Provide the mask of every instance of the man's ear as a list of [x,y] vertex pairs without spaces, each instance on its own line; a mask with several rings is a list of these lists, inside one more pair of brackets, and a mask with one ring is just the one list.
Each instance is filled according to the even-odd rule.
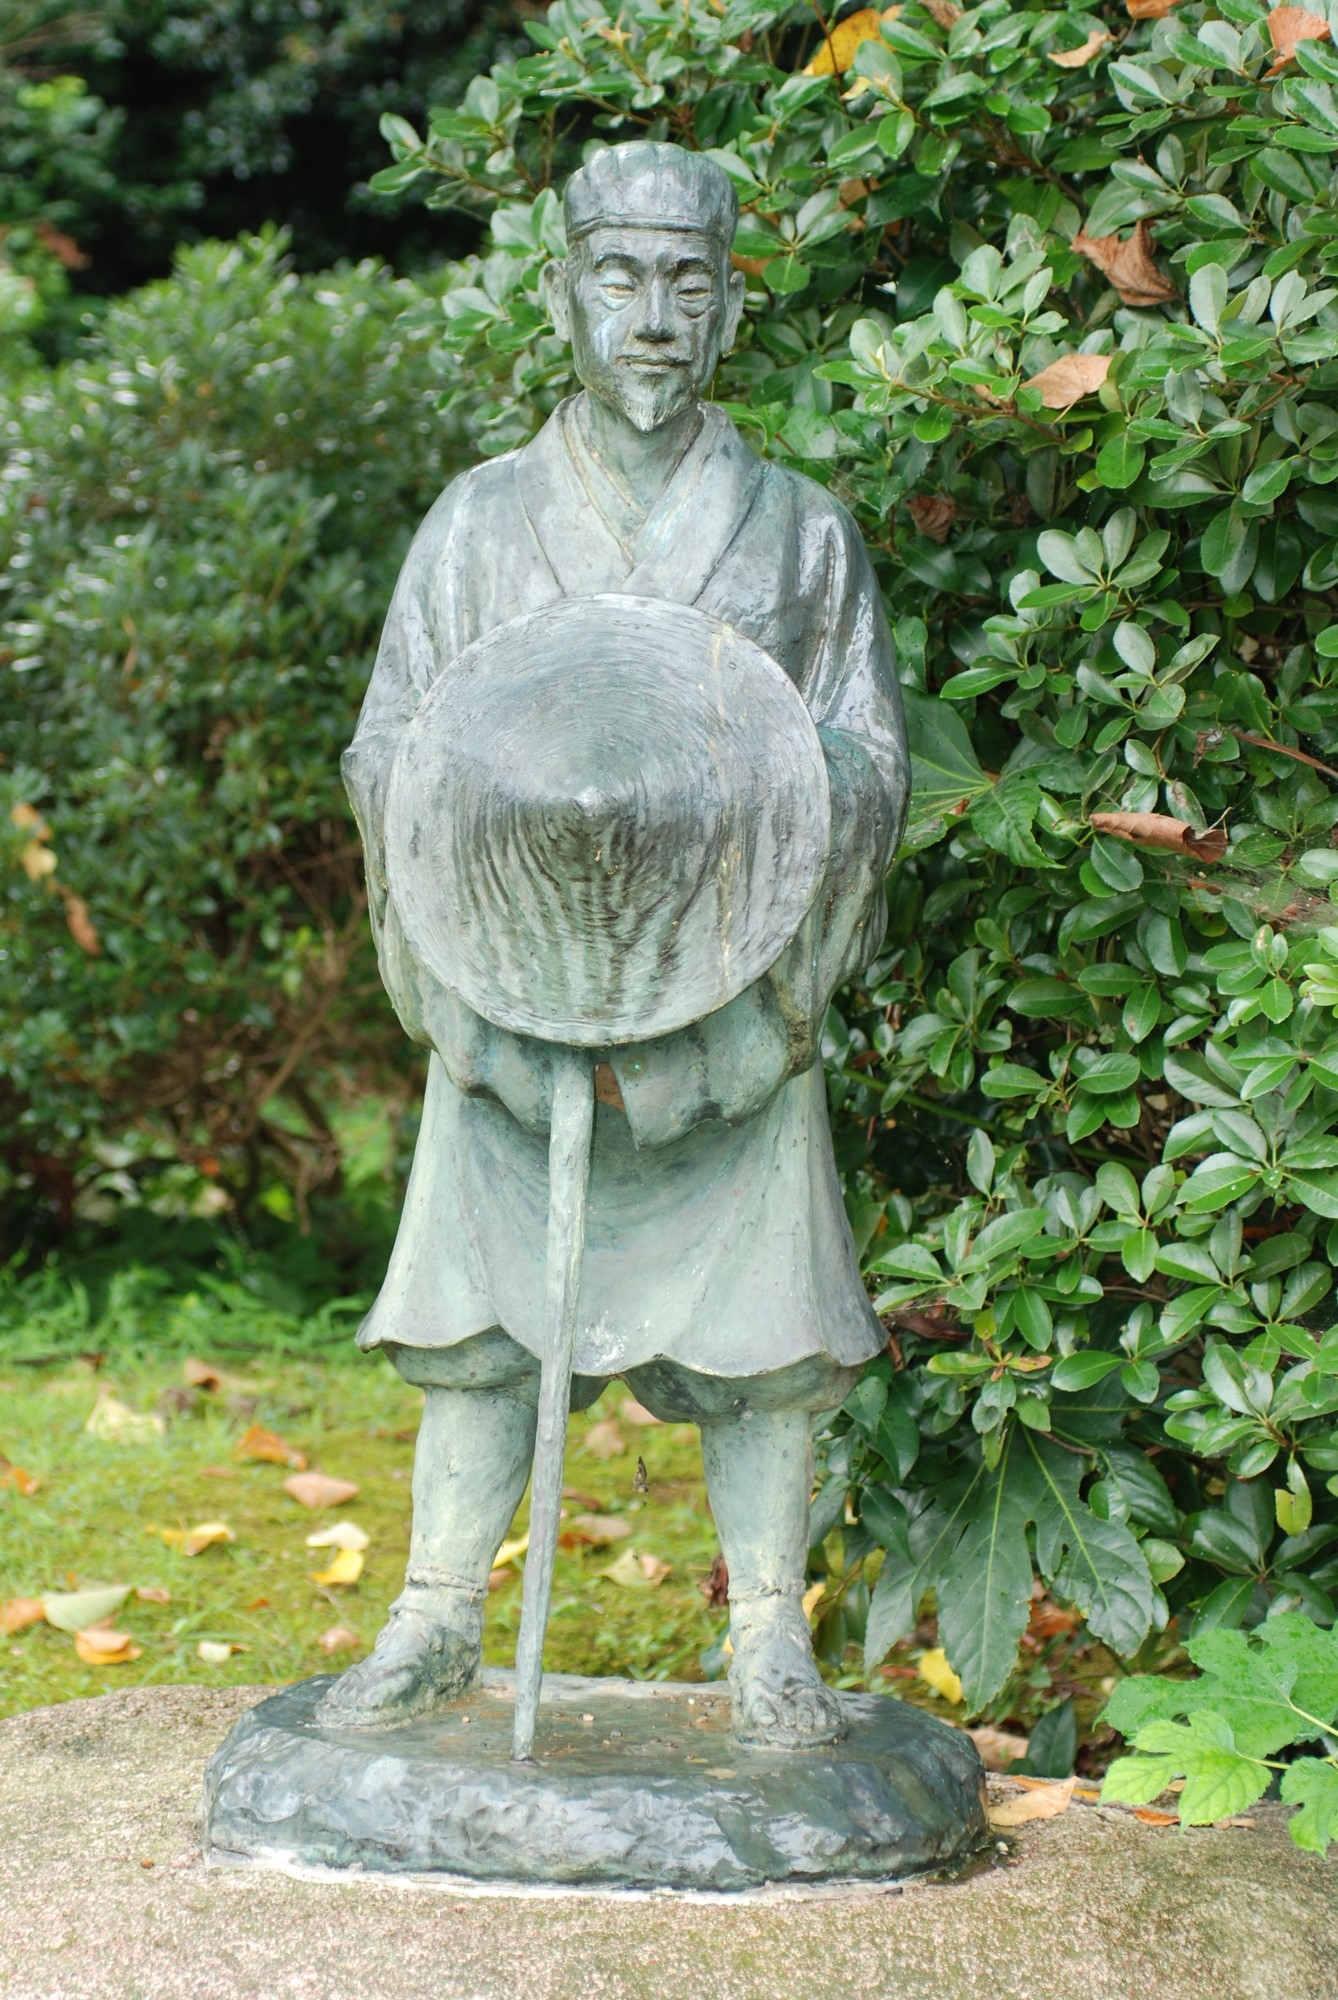
[[541,280],[543,294],[553,326],[560,339],[570,340],[570,317],[568,301],[568,265],[554,258],[545,265]]
[[746,279],[742,272],[731,269],[726,286],[726,307],[721,350],[725,355],[732,350],[736,339],[745,301]]

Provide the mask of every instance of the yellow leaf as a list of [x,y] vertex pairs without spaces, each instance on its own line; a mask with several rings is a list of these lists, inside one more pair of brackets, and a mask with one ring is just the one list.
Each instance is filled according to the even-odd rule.
[[120,1401],[109,1387],[105,1386],[99,1390],[95,1405],[84,1427],[87,1433],[105,1442],[124,1443],[142,1442],[164,1434],[166,1428],[163,1418],[155,1413],[137,1413]]
[[315,1532],[306,1538],[306,1547],[311,1548],[329,1547],[351,1551],[363,1551],[369,1546],[370,1538],[366,1531],[353,1521],[340,1521]]
[[225,1522],[214,1521],[199,1524],[188,1530],[173,1528],[161,1528],[157,1530],[162,1540],[170,1547],[178,1548],[184,1556],[193,1557],[212,1545],[233,1542],[235,1538],[233,1531]]
[[813,1611],[822,1597],[826,1588],[826,1580],[818,1580],[804,1594],[802,1601],[802,1611],[806,1621],[811,1619]]
[[340,1548],[335,1554],[328,1568],[321,1573],[311,1573],[311,1581],[319,1586],[345,1586],[355,1584],[363,1571],[364,1557],[361,1551],[356,1549]]
[[202,1639],[197,1644],[196,1655],[204,1664],[217,1665],[225,1663],[233,1653],[242,1650],[239,1646],[229,1642]]
[[104,1666],[128,1663],[140,1657],[142,1651],[128,1635],[102,1628],[94,1628],[74,1633],[74,1645],[78,1657],[89,1665]]
[[41,1478],[29,1473],[23,1468],[6,1461],[0,1464],[0,1486],[8,1486],[23,1497],[29,1497],[38,1490],[41,1484]]
[[20,830],[32,832],[35,838],[44,839],[48,837],[48,832],[37,809],[29,803],[21,802],[14,805],[9,812],[12,824]]
[[1022,1791],[1018,1796],[1007,1798],[989,1809],[988,1817],[992,1826],[1004,1828],[1016,1826],[1032,1821],[1049,1819],[1064,1813],[1071,1804],[1076,1780],[1071,1777],[1061,1782],[1037,1784]]
[[937,1648],[924,1653],[916,1664],[918,1674],[922,1680],[944,1699],[955,1706],[962,1701],[962,1687],[959,1677],[952,1669],[942,1648]]
[[1052,64],[1065,68],[1075,68],[1082,67],[1089,63],[1112,38],[1106,31],[1094,28],[1079,48],[1065,51],[1050,52],[1048,58]]
[[519,1538],[503,1542],[494,1559],[493,1569],[496,1570],[515,1563],[528,1552],[529,1536],[528,1532]]
[[614,1564],[599,1573],[621,1588],[640,1588],[657,1585],[669,1572],[669,1566],[656,1557],[627,1548]]
[[860,45],[879,36],[882,20],[895,19],[901,10],[898,5],[882,13],[872,8],[863,8],[848,16],[829,32],[802,73],[813,77],[845,72],[850,66]]
[[31,881],[36,882],[54,873],[57,867],[57,857],[51,849],[33,839],[20,852],[20,864]]
[[0,1636],[11,1636],[44,1619],[45,1609],[43,1601],[39,1599],[34,1600],[16,1598],[0,1603]]

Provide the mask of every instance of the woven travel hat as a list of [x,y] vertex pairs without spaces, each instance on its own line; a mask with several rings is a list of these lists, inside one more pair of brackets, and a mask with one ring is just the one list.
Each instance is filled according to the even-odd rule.
[[497,628],[466,649],[432,687],[405,733],[392,769],[385,820],[388,881],[410,948],[426,971],[498,1027],[568,1045],[597,1048],[670,1034],[726,1004],[770,968],[797,930],[819,887],[828,851],[830,806],[824,758],[811,717],[795,686],[771,657],[731,627],[693,608],[619,593],[563,601]]

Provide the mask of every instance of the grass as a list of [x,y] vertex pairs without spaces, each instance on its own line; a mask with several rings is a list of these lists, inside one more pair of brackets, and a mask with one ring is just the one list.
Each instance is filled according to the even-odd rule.
[[[347,1663],[369,1649],[401,1582],[407,1548],[412,1457],[421,1397],[378,1358],[286,1359],[231,1371],[218,1391],[185,1390],[181,1357],[150,1358],[126,1352],[105,1363],[9,1368],[0,1385],[0,1453],[41,1482],[32,1494],[0,1486],[0,1602],[108,1582],[168,1592],[163,1605],[130,1596],[113,1620],[142,1650],[132,1663],[90,1667],[77,1656],[72,1638],[43,1622],[0,1641],[0,1714],[131,1684],[284,1682]],[[622,1413],[628,1391],[615,1383],[591,1412],[573,1418],[567,1465],[568,1511],[625,1516],[633,1533],[613,1546],[559,1552],[546,1661],[552,1670],[700,1679],[700,1656],[723,1631],[724,1614],[709,1612],[698,1586],[716,1550],[693,1426],[631,1424]],[[285,1467],[237,1460],[234,1446],[252,1422],[274,1429],[320,1470],[358,1483],[358,1497],[330,1513],[312,1514],[284,1493]],[[370,1537],[362,1575],[353,1586],[319,1586],[311,1580],[333,1552],[307,1549],[305,1536],[336,1519],[355,1520]],[[488,1601],[485,1648],[489,1663],[510,1663],[519,1619],[520,1569],[512,1565]],[[136,1413],[161,1413],[164,1432],[110,1442],[85,1429],[99,1395],[109,1390]],[[165,1543],[159,1531],[224,1520],[236,1538],[189,1557]],[[659,1584],[621,1584],[602,1575],[629,1546],[671,1566]],[[321,1634],[341,1625],[357,1633],[358,1644],[329,1656],[319,1645]],[[208,1664],[196,1652],[202,1639],[240,1647],[224,1663]],[[609,1440],[608,1418],[625,1449],[604,1460],[589,1447]],[[638,1455],[645,1456],[649,1491],[632,1491]]]

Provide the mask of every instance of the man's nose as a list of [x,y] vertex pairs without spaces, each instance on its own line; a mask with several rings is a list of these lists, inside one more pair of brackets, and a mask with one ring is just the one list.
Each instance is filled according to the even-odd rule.
[[671,290],[668,281],[658,276],[651,280],[645,291],[636,331],[639,338],[662,343],[674,339],[677,331],[673,319]]

